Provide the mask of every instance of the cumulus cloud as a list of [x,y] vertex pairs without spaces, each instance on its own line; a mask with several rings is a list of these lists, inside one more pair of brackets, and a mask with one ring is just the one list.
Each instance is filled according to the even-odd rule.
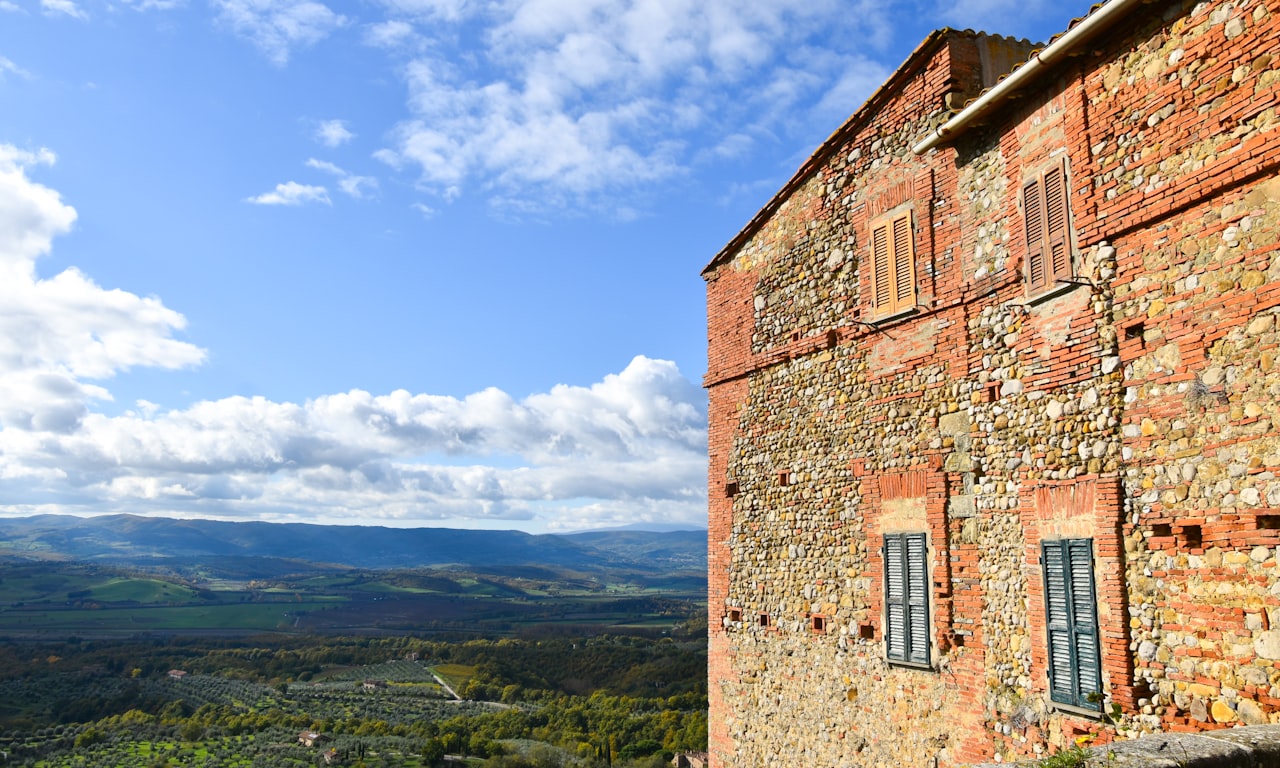
[[[237,34],[253,43],[276,65],[283,66],[294,49],[313,45],[348,23],[345,17],[335,13],[324,4],[310,0],[213,0],[220,22]],[[60,2],[68,0],[41,0]]]
[[0,425],[7,434],[16,431],[70,433],[80,427],[92,401],[110,399],[110,394],[99,382],[135,366],[178,368],[198,364],[205,355],[199,348],[171,337],[185,326],[185,319],[156,299],[101,287],[73,267],[50,278],[37,277],[35,261],[49,251],[53,238],[70,230],[77,214],[55,191],[30,179],[29,170],[56,162],[49,150],[23,151],[9,145],[0,145]]
[[21,7],[9,0],[0,0],[0,12],[11,12],[15,13],[20,12],[26,13]]
[[[797,129],[810,130],[814,110],[828,111],[827,98],[854,98],[846,113],[879,82],[883,68],[868,69],[869,60],[857,54],[825,54],[818,63],[804,50],[810,37],[831,35],[864,40],[883,14],[871,2],[839,3],[834,0],[595,0],[519,0],[505,4],[474,4],[455,0],[387,0],[384,6],[408,19],[430,16],[435,22],[416,28],[431,39],[427,51],[404,67],[412,115],[392,131],[393,143],[374,156],[393,167],[413,166],[419,171],[422,185],[444,197],[475,187],[510,205],[593,207],[598,201],[679,178],[698,157],[730,135],[769,134]],[[393,19],[366,37],[390,46],[400,36],[416,33],[404,19]]]
[[272,205],[299,206],[307,203],[316,202],[328,205],[332,204],[325,187],[301,184],[293,181],[277,184],[272,191],[244,199],[246,202],[262,205]]
[[172,337],[186,321],[158,299],[102,288],[74,268],[41,280],[33,266],[76,221],[76,213],[55,191],[31,179],[32,171],[56,161],[52,153],[0,145],[0,514],[126,512],[225,518],[398,523],[537,520],[542,527],[566,529],[639,521],[698,523],[704,516],[706,431],[703,393],[670,362],[636,356],[624,369],[588,385],[563,385],[520,399],[493,387],[461,398],[400,390],[379,394],[358,390],[324,395],[299,403],[236,396],[169,410],[144,398],[116,416],[97,407],[112,396],[104,382],[129,367],[178,368],[202,363],[205,351]]
[[71,0],[41,0],[41,7],[47,15],[65,15],[83,21],[88,20],[88,14]]
[[315,131],[315,140],[328,147],[337,147],[353,139],[356,135],[348,129],[344,120],[335,119],[320,122]]
[[[358,390],[321,397],[299,404],[236,396],[163,413],[152,407],[114,417],[89,412],[75,430],[34,440],[28,431],[0,430],[0,452],[24,470],[18,486],[90,499],[93,507],[170,510],[234,517],[289,517],[320,520],[350,518],[415,521],[491,518],[521,520],[540,518],[568,527],[650,519],[654,521],[697,523],[705,502],[705,412],[700,391],[669,362],[637,357],[622,371],[590,386],[563,386],[520,400],[493,388],[460,398],[395,391],[381,396]],[[50,480],[45,473],[58,468],[68,473]]]

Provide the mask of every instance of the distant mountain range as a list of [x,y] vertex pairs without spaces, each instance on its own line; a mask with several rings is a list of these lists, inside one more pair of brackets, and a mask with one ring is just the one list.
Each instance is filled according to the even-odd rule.
[[371,569],[391,569],[451,566],[480,568],[538,566],[584,571],[628,569],[646,573],[707,570],[706,531],[596,531],[587,533],[534,535],[513,531],[483,531],[437,528],[398,529],[379,527],[187,520],[121,515],[82,518],[55,514],[21,518],[0,518],[0,556],[143,565],[176,565],[184,562],[265,558]]

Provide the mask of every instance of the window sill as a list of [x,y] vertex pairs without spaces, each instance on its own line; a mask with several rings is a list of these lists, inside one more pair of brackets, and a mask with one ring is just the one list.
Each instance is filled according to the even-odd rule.
[[877,329],[882,326],[893,324],[900,321],[905,320],[920,313],[922,308],[918,305],[906,309],[876,317],[863,323]]
[[1050,704],[1051,708],[1056,711],[1092,720],[1102,720],[1103,712],[1099,709],[1091,709],[1087,708],[1055,701],[1051,699]]
[[1058,281],[1052,286],[1042,290],[1038,293],[1025,297],[1022,303],[1025,306],[1033,306],[1071,292],[1076,289],[1087,285],[1087,283]]
[[890,667],[908,669],[927,672],[936,672],[937,670],[932,664],[885,659]]

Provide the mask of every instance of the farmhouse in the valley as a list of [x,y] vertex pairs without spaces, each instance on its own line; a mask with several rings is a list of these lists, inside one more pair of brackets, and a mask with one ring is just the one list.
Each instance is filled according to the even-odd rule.
[[932,34],[706,267],[709,325],[710,465],[711,765],[941,766],[1052,753],[1087,735],[1099,741],[1148,732],[1280,721],[1280,328],[1280,4],[1273,0],[1108,0],[1042,48],[971,31]]

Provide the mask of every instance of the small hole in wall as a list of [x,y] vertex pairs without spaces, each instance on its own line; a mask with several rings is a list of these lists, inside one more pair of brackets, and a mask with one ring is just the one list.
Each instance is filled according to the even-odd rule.
[[800,331],[794,331],[790,337],[791,341],[798,341],[801,339],[802,335]]
[[1202,547],[1202,531],[1200,525],[1187,525],[1180,530],[1186,547],[1191,548],[1198,548]]
[[1256,528],[1259,530],[1280,530],[1280,515],[1259,515],[1255,518],[1256,522]]
[[728,498],[732,498],[739,494],[739,484],[735,481],[729,481],[724,485],[725,496]]
[[816,633],[825,633],[827,626],[827,620],[825,617],[816,615],[811,617],[811,624],[812,630]]
[[991,403],[998,401],[1000,397],[1000,390],[1001,386],[1000,382],[992,382],[985,385],[984,390],[984,402]]
[[727,614],[728,620],[733,623],[741,623],[742,613],[740,609],[728,609]]
[[768,628],[770,625],[770,616],[766,613],[760,613],[758,619],[758,625],[763,628]]
[[1154,524],[1151,528],[1151,535],[1153,538],[1158,537],[1168,537],[1172,535],[1172,528],[1170,524]]
[[951,639],[952,646],[958,648],[963,648],[965,644],[966,635],[960,634],[955,634]]
[[875,630],[873,625],[869,624],[861,624],[859,627],[859,638],[866,640],[874,640],[875,636]]
[[826,337],[826,344],[827,348],[832,349],[839,345],[840,335],[837,330],[832,329],[827,332]]
[[1125,340],[1143,340],[1145,332],[1145,322],[1137,322],[1129,325],[1124,328],[1124,336]]
[[778,485],[783,486],[790,486],[793,482],[793,473],[789,470],[780,470],[777,475]]

